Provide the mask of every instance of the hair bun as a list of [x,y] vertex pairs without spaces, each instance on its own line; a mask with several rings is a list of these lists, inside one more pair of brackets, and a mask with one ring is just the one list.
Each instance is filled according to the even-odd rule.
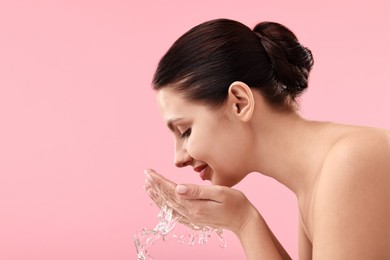
[[278,23],[272,22],[261,22],[254,27],[253,31],[259,38],[269,58],[275,74],[275,81],[293,98],[299,96],[307,87],[309,74],[314,63],[313,57],[310,50],[300,44],[296,36],[286,27]]

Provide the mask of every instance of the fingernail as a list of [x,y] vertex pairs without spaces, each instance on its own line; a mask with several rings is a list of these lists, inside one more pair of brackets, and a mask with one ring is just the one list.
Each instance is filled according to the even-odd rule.
[[180,184],[176,186],[176,191],[181,194],[183,194],[187,192],[187,187],[184,185],[180,185]]
[[144,180],[146,181],[143,183],[147,186],[150,186],[151,184],[150,180],[148,178]]

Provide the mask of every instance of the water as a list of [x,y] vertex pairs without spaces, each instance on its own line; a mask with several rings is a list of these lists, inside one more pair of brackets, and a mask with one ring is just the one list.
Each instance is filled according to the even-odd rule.
[[227,245],[223,235],[222,229],[217,229],[206,226],[200,227],[193,224],[186,226],[184,234],[179,234],[174,230],[176,225],[178,224],[182,216],[175,214],[172,209],[165,205],[161,207],[160,211],[157,216],[158,220],[158,223],[154,229],[149,229],[145,228],[136,232],[133,236],[133,240],[136,248],[138,260],[153,260],[154,258],[149,254],[148,250],[150,246],[160,239],[164,241],[171,239],[177,240],[181,244],[193,245],[198,244],[207,244],[212,233],[215,232],[219,239],[219,243],[220,247],[225,248]]

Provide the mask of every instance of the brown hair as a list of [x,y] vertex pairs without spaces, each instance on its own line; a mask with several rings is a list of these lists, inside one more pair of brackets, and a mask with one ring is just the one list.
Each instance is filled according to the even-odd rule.
[[242,81],[252,88],[258,89],[270,104],[282,106],[289,104],[307,88],[309,73],[313,65],[313,58],[310,50],[300,44],[296,36],[287,28],[280,24],[272,22],[262,22],[256,25],[253,30],[239,22],[227,19],[216,19],[201,24],[191,29],[179,38],[162,58],[159,63],[153,79],[153,87],[157,90],[169,85],[173,86],[179,91],[183,93],[188,100],[199,101],[215,106],[221,105],[225,101],[230,84],[236,81]]

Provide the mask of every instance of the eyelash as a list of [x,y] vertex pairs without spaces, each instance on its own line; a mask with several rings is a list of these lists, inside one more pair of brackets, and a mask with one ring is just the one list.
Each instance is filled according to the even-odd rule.
[[185,138],[189,136],[190,136],[190,135],[192,131],[190,127],[189,129],[188,129],[184,132],[181,134],[181,138]]

